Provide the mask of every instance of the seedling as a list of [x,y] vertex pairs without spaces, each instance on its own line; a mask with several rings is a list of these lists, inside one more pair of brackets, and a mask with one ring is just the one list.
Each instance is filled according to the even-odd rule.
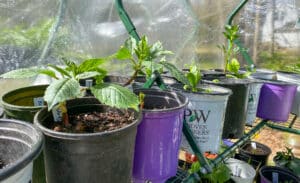
[[[131,108],[138,110],[139,101],[137,96],[132,92],[128,89],[118,85],[109,83],[104,83],[102,80],[106,74],[106,70],[101,69],[99,66],[107,60],[105,59],[90,59],[84,61],[78,65],[72,61],[64,60],[64,66],[58,66],[49,64],[47,68],[32,68],[15,70],[2,75],[0,77],[7,78],[23,78],[27,76],[32,76],[40,74],[44,74],[55,79],[47,88],[45,92],[44,99],[47,103],[49,111],[59,104],[61,110],[63,114],[63,118],[65,125],[68,125],[67,110],[65,103],[67,100],[83,96],[87,89],[90,89],[93,95],[102,103],[111,106],[124,109]],[[88,87],[84,87],[80,86],[79,81],[81,79],[86,79],[88,78],[94,78],[96,81],[96,85]]]
[[215,167],[211,173],[205,174],[200,171],[201,167],[200,163],[198,162],[196,162],[192,164],[191,169],[189,169],[189,173],[191,174],[196,173],[200,178],[200,183],[204,183],[208,182],[215,183],[223,183],[229,180],[230,178],[230,170],[224,163],[220,163]]
[[[241,73],[239,72],[240,66],[240,64],[237,58],[237,54],[240,52],[240,48],[235,45],[234,43],[239,37],[239,33],[238,35],[239,30],[239,26],[237,25],[226,25],[225,28],[225,32],[224,30],[223,34],[227,41],[228,39],[227,46],[223,45],[219,45],[218,47],[222,50],[224,57],[224,70],[226,74],[227,77],[232,78],[244,78],[248,77],[251,73],[250,69],[249,71],[248,69],[245,73]],[[229,73],[226,72],[228,71]]]
[[155,70],[159,71],[159,73],[162,73],[164,68],[170,71],[171,75],[180,81],[181,81],[183,77],[180,72],[173,64],[166,62],[165,56],[173,54],[172,52],[164,49],[161,42],[158,41],[151,45],[148,41],[148,38],[144,35],[138,43],[133,37],[129,37],[117,52],[110,57],[111,59],[124,60],[130,61],[132,69],[133,69],[133,73],[128,81],[123,86],[129,85],[138,75],[146,76],[148,79]]

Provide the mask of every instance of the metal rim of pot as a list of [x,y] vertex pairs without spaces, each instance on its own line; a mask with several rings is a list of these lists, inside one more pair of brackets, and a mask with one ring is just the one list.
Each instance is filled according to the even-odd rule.
[[[31,150],[27,152],[13,163],[14,167],[9,164],[0,170],[0,181],[1,181],[9,177],[28,165],[29,162],[33,161],[42,150],[42,148],[44,144],[44,137],[42,133],[38,128],[33,125],[29,123],[18,120],[4,119],[0,119],[0,130],[2,128],[1,123],[10,123],[15,124],[16,127],[18,125],[24,128],[28,128],[29,130],[33,130],[37,135],[37,139],[35,143],[33,142],[32,146],[30,148]],[[15,139],[27,145],[29,147],[28,142],[24,141],[20,139]],[[5,130],[9,129],[6,126]],[[17,130],[11,129],[15,132]],[[29,137],[30,139],[30,136],[26,136]]]
[[[130,128],[137,125],[141,122],[142,116],[142,115],[141,111],[137,112],[132,109],[127,109],[134,112],[136,117],[136,119],[132,123],[121,128],[109,131],[100,132],[92,133],[76,133],[58,132],[48,128],[41,124],[41,123],[38,118],[38,116],[43,112],[47,112],[45,111],[49,109],[46,107],[45,107],[38,111],[34,117],[34,124],[38,126],[38,128],[42,130],[46,135],[54,137],[60,137],[65,139],[74,140],[86,139],[99,138],[99,136],[108,136]],[[80,105],[81,107],[90,106],[98,106],[109,107],[109,106],[101,104],[83,104],[85,105]],[[44,116],[44,119],[48,118],[52,113],[48,111],[47,115]]]

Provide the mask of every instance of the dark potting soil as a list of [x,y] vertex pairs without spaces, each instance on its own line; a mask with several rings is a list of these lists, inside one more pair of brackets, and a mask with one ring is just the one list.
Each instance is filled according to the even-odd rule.
[[5,165],[4,161],[0,158],[0,169],[2,169]]
[[133,112],[125,111],[127,112],[122,113],[114,111],[104,112],[98,112],[82,113],[74,115],[69,115],[69,120],[70,124],[68,125],[63,125],[63,123],[55,124],[52,129],[56,131],[74,133],[94,133],[99,132],[110,131],[118,129],[128,125],[134,122],[135,118]]
[[243,148],[244,150],[252,154],[257,155],[266,155],[268,152],[263,149],[259,147],[256,147],[256,149],[252,148],[251,144],[248,144],[244,147]]

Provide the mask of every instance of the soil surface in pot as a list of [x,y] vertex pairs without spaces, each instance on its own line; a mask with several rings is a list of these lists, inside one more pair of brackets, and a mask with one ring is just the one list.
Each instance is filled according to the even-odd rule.
[[75,133],[94,133],[99,132],[110,131],[118,129],[128,125],[134,122],[135,120],[134,113],[132,112],[127,111],[123,113],[115,111],[102,112],[98,112],[94,111],[94,112],[85,113],[81,113],[73,115],[69,115],[69,122],[71,122],[67,125],[63,124],[62,122],[53,124],[51,128],[52,129],[56,131],[62,132]]
[[0,169],[2,169],[5,165],[4,161],[0,158]]
[[252,148],[251,144],[248,144],[246,145],[242,148],[246,151],[252,153],[250,154],[259,155],[264,155],[268,154],[268,152],[261,148],[257,147],[256,149]]

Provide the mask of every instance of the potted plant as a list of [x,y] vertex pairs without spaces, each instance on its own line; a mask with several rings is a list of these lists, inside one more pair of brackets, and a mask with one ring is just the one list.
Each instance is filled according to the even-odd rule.
[[223,33],[228,42],[227,46],[223,45],[219,46],[223,52],[224,58],[224,69],[223,71],[226,75],[226,77],[221,76],[220,78],[215,77],[203,78],[205,83],[214,84],[227,88],[232,89],[232,95],[229,97],[225,115],[225,118],[222,136],[224,138],[238,138],[242,137],[244,133],[246,113],[247,108],[250,85],[252,81],[246,78],[252,73],[249,71],[243,73],[239,72],[240,65],[236,57],[239,50],[234,44],[234,41],[239,37],[238,33],[239,27],[236,25],[232,26],[226,25]]
[[[116,84],[101,82],[106,73],[99,66],[103,61],[103,59],[88,59],[79,64],[65,60],[65,66],[49,65],[49,68],[43,69],[38,69],[34,72],[45,74],[55,79],[47,88],[45,92],[44,99],[47,104],[47,108],[44,108],[35,115],[34,123],[42,130],[45,135],[46,141],[44,150],[46,174],[47,182],[95,182],[101,179],[105,182],[115,182],[119,180],[126,182],[130,182],[131,178],[134,144],[137,126],[140,120],[140,113],[135,111],[138,107],[139,102],[137,96],[129,90]],[[86,89],[90,89],[92,93],[103,105],[101,105],[88,98],[69,100],[83,96]],[[79,79],[95,78],[97,84],[90,87],[80,87]],[[68,169],[64,168],[68,165]]]
[[200,171],[201,167],[201,164],[197,161],[198,162],[194,162],[189,170],[189,173],[195,176],[193,176],[195,180],[194,182],[207,183],[221,183],[230,182],[231,174],[231,172],[226,163],[222,162],[212,169],[212,172],[208,173],[203,173],[205,172]]
[[260,178],[261,178],[260,182],[263,183],[268,183],[281,182],[296,183],[300,182],[300,178],[293,174],[292,172],[282,168],[273,166],[263,166],[259,171]]
[[267,162],[268,158],[271,153],[271,149],[267,146],[261,143],[253,141],[249,141],[245,143],[239,148],[239,153],[244,156],[251,158],[251,160],[255,160],[256,161],[261,162],[261,166],[265,165]]
[[[199,69],[194,63],[189,66],[189,71],[185,71],[184,79],[179,79],[185,82],[184,84],[175,84],[170,86],[175,89],[173,90],[178,90],[182,93],[189,98],[189,102],[188,106],[185,111],[185,120],[193,134],[198,146],[201,149],[202,153],[208,152],[215,153],[219,153],[220,142],[221,140],[225,114],[228,98],[231,94],[231,91],[225,88],[220,87],[213,85],[201,84],[201,73]],[[189,153],[194,154],[188,143],[184,135],[183,137],[181,147],[183,149]]]
[[35,127],[31,124],[16,120],[8,119],[0,119],[0,168],[0,182],[32,182],[32,175],[33,161],[40,153],[43,147],[44,140],[41,132]]
[[[141,87],[142,83],[146,82],[147,79],[151,77],[151,76],[154,71],[158,71],[160,74],[163,73],[163,70],[166,69],[170,71],[172,76],[177,76],[181,72],[171,64],[165,61],[165,56],[173,54],[172,52],[164,49],[160,41],[155,42],[154,44],[150,44],[147,37],[143,36],[141,40],[137,41],[133,37],[129,37],[117,52],[108,58],[124,61],[128,61],[131,66],[133,70],[133,73],[124,85],[125,86],[129,85],[135,81],[135,87]],[[169,77],[161,77],[167,84],[172,84],[176,82],[176,80]]]
[[273,160],[275,163],[275,165],[283,168],[287,168],[289,170],[293,172],[299,177],[300,177],[300,159],[295,157],[292,151],[292,148],[289,148],[287,146],[285,150],[276,152],[276,154],[273,159]]

